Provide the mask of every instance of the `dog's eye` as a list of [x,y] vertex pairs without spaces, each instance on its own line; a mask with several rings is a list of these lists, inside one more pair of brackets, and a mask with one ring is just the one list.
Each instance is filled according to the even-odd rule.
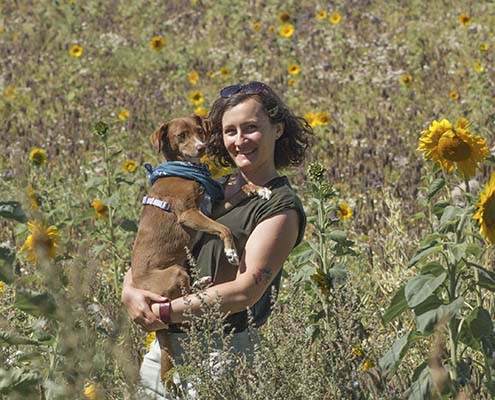
[[184,140],[186,137],[187,133],[186,132],[182,132],[178,134],[178,138],[181,140]]

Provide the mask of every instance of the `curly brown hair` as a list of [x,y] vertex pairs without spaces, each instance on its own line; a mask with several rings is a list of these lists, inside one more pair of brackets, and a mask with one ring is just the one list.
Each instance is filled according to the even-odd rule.
[[276,168],[300,165],[304,160],[306,151],[312,143],[313,135],[313,130],[304,118],[294,115],[280,98],[268,85],[255,82],[263,88],[253,93],[243,90],[248,85],[233,85],[239,87],[238,91],[227,97],[220,97],[214,103],[208,117],[211,124],[211,136],[208,142],[207,153],[212,156],[223,166],[236,166],[224,146],[223,139],[222,119],[225,112],[252,97],[261,104],[264,111],[272,124],[282,123],[285,128],[280,138],[276,140],[274,159]]

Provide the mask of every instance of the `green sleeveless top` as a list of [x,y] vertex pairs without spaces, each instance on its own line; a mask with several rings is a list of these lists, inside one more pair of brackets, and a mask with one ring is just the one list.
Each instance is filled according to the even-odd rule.
[[[306,224],[306,217],[302,203],[290,185],[286,176],[280,176],[269,181],[265,186],[273,192],[270,199],[266,200],[256,196],[245,199],[219,217],[217,221],[230,228],[234,237],[239,257],[241,257],[248,239],[255,227],[264,220],[286,210],[293,209],[299,213],[299,231],[294,247],[302,241]],[[216,236],[201,231],[195,237],[192,248],[192,253],[196,259],[198,271],[198,278],[209,276],[215,281],[216,272],[226,268],[231,270],[225,270],[229,276],[235,277],[238,268],[230,264],[225,257],[223,242]],[[261,298],[252,308],[255,326],[260,326],[265,323],[271,311],[271,298],[277,294],[279,288],[282,273],[281,269]],[[228,328],[240,332],[247,328],[248,322],[247,311],[232,314],[227,318]]]

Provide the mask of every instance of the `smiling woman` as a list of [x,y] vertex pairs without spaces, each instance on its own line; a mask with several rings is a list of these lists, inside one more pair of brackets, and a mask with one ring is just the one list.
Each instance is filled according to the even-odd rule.
[[[271,312],[271,298],[277,293],[280,283],[283,265],[292,249],[302,241],[306,220],[302,204],[285,176],[278,175],[278,168],[302,164],[313,131],[303,118],[296,117],[273,91],[270,87],[260,82],[252,82],[245,85],[234,85],[223,89],[210,114],[212,133],[208,149],[224,166],[236,167],[236,171],[222,180],[226,202],[233,198],[245,183],[253,183],[268,188],[272,194],[268,200],[257,196],[245,198],[226,210],[222,203],[214,205],[212,212],[217,221],[230,228],[241,258],[238,268],[233,268],[224,255],[223,242],[208,233],[198,232],[192,246],[192,253],[197,261],[197,281],[208,281],[212,283],[200,296],[188,295],[164,302],[159,295],[135,288],[130,273],[125,278],[122,299],[134,321],[150,331],[166,323],[171,336],[175,364],[184,364],[184,352],[181,343],[185,336],[183,324],[189,322],[192,315],[203,315],[205,304],[212,305],[220,301],[220,311],[225,314],[225,332],[233,334],[232,346],[235,352],[245,354],[250,358],[254,350],[255,339],[248,330],[248,308],[252,311],[254,324],[258,327],[265,323]],[[141,376],[146,392],[161,399],[167,396],[160,379],[160,350],[158,344],[153,342],[141,368]],[[210,350],[216,352],[228,351],[219,344]]]

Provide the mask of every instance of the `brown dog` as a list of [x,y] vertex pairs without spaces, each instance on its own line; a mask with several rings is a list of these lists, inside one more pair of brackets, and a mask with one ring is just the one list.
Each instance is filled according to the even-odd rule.
[[[161,295],[171,300],[181,296],[183,290],[188,291],[190,285],[188,272],[185,267],[187,260],[186,248],[190,243],[194,231],[202,231],[219,236],[223,241],[226,256],[230,263],[237,265],[239,261],[232,234],[228,228],[203,214],[200,210],[200,205],[204,191],[202,186],[198,181],[176,176],[165,176],[158,179],[153,183],[145,199],[140,223],[133,249],[131,265],[133,282],[137,288],[145,289]],[[206,142],[209,132],[207,121],[197,116],[190,116],[171,120],[162,124],[151,136],[152,143],[164,156],[166,161],[182,161],[197,162],[206,151]],[[161,377],[165,382],[167,373],[173,366],[168,337],[166,329],[156,331],[161,350]],[[249,183],[243,186],[240,195],[228,202],[233,205],[247,196],[257,195],[268,199],[271,193],[268,189]]]

